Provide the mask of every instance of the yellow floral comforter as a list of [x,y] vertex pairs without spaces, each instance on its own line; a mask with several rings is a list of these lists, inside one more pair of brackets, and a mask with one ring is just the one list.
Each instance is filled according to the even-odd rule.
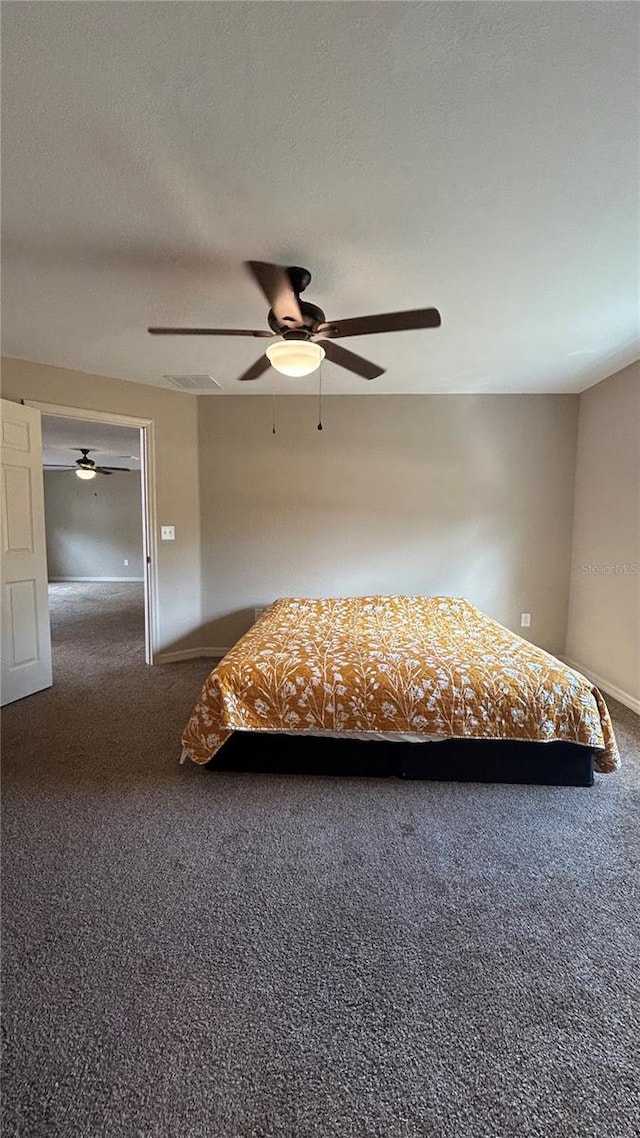
[[595,770],[613,772],[620,764],[609,713],[600,693],[584,677],[482,613],[464,598],[440,597],[374,596],[332,599],[280,599],[274,603],[210,674],[182,738],[185,753],[197,763],[208,762],[234,730],[360,735],[384,733],[389,738],[441,739],[466,737],[579,743],[595,750]]

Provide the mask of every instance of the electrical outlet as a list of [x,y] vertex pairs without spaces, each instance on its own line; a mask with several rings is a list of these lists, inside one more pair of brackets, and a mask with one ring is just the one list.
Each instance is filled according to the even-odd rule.
[[124,566],[128,566],[129,564],[129,563],[128,559],[124,559]]
[[175,526],[171,525],[161,525],[161,540],[168,541],[175,540]]
[[265,607],[254,607],[254,620],[258,620],[261,615],[265,612]]
[[522,612],[521,615],[521,628],[527,628],[531,626],[531,614]]

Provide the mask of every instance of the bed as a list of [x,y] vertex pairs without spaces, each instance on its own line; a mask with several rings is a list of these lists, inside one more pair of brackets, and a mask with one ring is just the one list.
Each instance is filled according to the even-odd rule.
[[556,782],[589,786],[594,772],[611,773],[619,767],[619,756],[608,711],[600,692],[583,676],[490,618],[463,597],[370,596],[326,599],[283,598],[273,603],[208,676],[183,736],[183,755],[196,763],[232,767],[244,749],[255,757],[275,753],[263,737],[278,738],[280,755],[297,755],[304,766],[304,736],[311,753],[323,748],[338,770],[350,771],[354,750],[366,769],[368,756],[374,773],[394,773],[405,777],[470,778],[494,781]]

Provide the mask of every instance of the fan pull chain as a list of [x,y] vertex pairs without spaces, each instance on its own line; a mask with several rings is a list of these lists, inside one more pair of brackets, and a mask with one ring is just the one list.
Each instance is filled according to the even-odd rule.
[[276,435],[276,398],[275,393],[272,397],[272,435]]
[[322,418],[322,364],[320,364],[319,371],[319,379],[318,402],[318,420],[317,431],[323,431]]

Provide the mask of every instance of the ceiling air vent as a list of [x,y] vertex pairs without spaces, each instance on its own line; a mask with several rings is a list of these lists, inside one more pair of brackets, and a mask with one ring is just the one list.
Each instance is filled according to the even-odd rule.
[[184,375],[165,375],[163,378],[173,387],[179,390],[189,392],[193,394],[213,394],[215,390],[223,390],[222,384],[209,375],[205,374],[201,375],[188,374]]

